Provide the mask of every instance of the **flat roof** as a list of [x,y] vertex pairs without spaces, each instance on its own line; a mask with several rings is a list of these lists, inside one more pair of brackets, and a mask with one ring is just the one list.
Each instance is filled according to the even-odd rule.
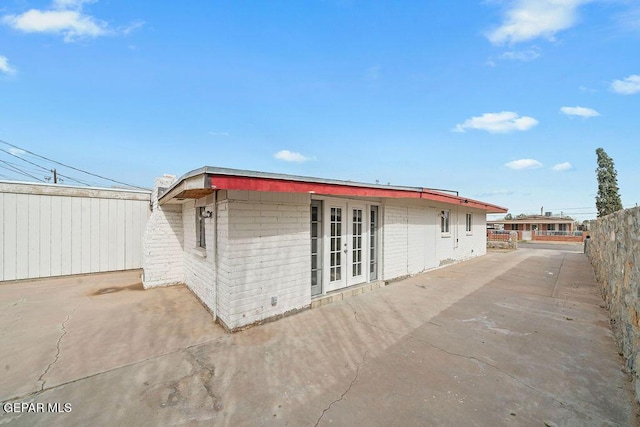
[[255,191],[309,193],[329,196],[333,195],[365,197],[422,199],[457,205],[463,204],[470,207],[481,209],[491,213],[507,213],[507,208],[447,193],[443,191],[420,187],[397,186],[293,175],[245,170],[206,166],[191,171],[179,178],[159,199],[161,205],[173,199],[201,198],[217,190],[246,190]]
[[496,224],[521,224],[526,223],[537,224],[560,223],[572,223],[576,221],[572,218],[562,217],[536,217],[532,218],[524,218],[508,220],[488,220],[487,223]]

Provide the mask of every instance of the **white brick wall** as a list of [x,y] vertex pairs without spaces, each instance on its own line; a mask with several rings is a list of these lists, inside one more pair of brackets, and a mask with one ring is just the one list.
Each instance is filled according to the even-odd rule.
[[183,240],[182,205],[169,205],[159,206],[157,200],[158,187],[169,187],[175,180],[175,176],[166,175],[156,179],[152,196],[153,209],[145,229],[143,247],[144,252],[143,257],[143,283],[145,288],[160,286],[165,286],[184,282],[183,257],[182,252]]
[[[472,258],[486,253],[486,213],[480,210],[430,202],[406,200],[387,200],[384,207],[383,241],[383,279],[388,280]],[[446,236],[441,234],[439,213],[441,209],[450,210],[450,234]],[[466,213],[473,213],[473,231],[468,235],[465,228]]]
[[[309,220],[311,196],[307,194],[230,191],[219,191],[216,210],[212,197],[179,205],[158,206],[156,196],[158,186],[168,187],[175,178],[167,175],[157,181],[153,196],[154,210],[147,224],[144,247],[144,287],[185,283],[226,327],[234,329],[310,305],[310,239]],[[381,209],[382,279],[388,280],[481,255],[486,253],[485,211],[421,201],[386,200]],[[206,222],[206,249],[198,248],[196,236],[196,206],[204,206],[216,214]],[[442,237],[440,232],[439,209],[451,209],[451,237]],[[465,215],[468,211],[473,213],[473,232],[468,235],[465,230]],[[277,297],[276,306],[271,305],[272,297]]]
[[182,205],[182,213],[184,236],[184,281],[188,288],[205,304],[215,317],[217,313],[216,300],[216,281],[215,260],[216,250],[215,246],[216,240],[216,220],[215,215],[205,219],[205,238],[206,248],[200,248],[197,244],[197,212],[196,205],[205,207],[208,211],[215,212],[213,201],[213,196],[196,201],[188,201]]
[[[450,209],[451,215],[450,224],[451,230],[450,237],[442,237],[439,228],[436,234],[437,266],[442,266],[472,258],[486,253],[486,214],[483,210],[470,209],[463,206],[457,207],[443,205],[437,208],[438,212],[442,209]],[[468,235],[466,231],[466,213],[472,213],[473,223],[472,233]]]
[[383,209],[383,225],[382,229],[383,241],[383,279],[387,280],[409,274],[408,273],[408,207],[397,204],[386,203]]
[[[284,313],[291,310],[304,308],[310,304],[310,233],[309,228],[310,196],[306,194],[244,192],[228,191],[228,199],[220,206],[219,231],[219,308],[218,317],[228,328],[233,329]],[[277,297],[277,304],[272,306],[271,297]],[[223,239],[225,232],[228,237]]]
[[433,221],[431,209],[427,207],[411,204],[408,208],[408,274],[415,274],[433,266],[429,264],[426,259],[427,253],[433,258],[435,250],[433,239]]

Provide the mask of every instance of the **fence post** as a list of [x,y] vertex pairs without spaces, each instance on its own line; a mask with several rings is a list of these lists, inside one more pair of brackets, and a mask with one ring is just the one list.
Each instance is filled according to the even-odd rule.
[[587,254],[588,248],[588,244],[590,240],[590,235],[587,235],[584,240],[584,246],[583,253]]
[[517,234],[520,232],[515,231],[511,231],[509,234],[509,247],[511,247],[513,249],[517,249],[517,244],[519,235]]

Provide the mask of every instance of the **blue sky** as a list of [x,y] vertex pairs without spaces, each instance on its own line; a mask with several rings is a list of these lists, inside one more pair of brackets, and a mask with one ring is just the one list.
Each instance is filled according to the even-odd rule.
[[[629,0],[358,1],[354,0],[163,2],[111,0],[5,0],[0,6],[0,139],[38,154],[121,181],[149,188],[155,177],[166,173],[181,174],[205,165],[456,190],[463,195],[508,207],[512,213],[564,212],[581,220],[595,217],[595,149],[602,146],[615,161],[623,204],[628,208],[640,201],[640,151],[638,147],[640,99],[640,3]],[[0,160],[19,166],[42,179],[44,175],[36,167],[0,151]],[[0,178],[27,179],[0,162]],[[103,185],[110,184],[59,167],[68,176]],[[12,149],[12,153],[48,167],[46,161]]]

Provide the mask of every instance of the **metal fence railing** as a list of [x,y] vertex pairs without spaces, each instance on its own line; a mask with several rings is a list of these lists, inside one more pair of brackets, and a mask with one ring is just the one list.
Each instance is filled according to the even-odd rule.
[[584,232],[580,231],[535,231],[537,237],[538,236],[582,236]]

